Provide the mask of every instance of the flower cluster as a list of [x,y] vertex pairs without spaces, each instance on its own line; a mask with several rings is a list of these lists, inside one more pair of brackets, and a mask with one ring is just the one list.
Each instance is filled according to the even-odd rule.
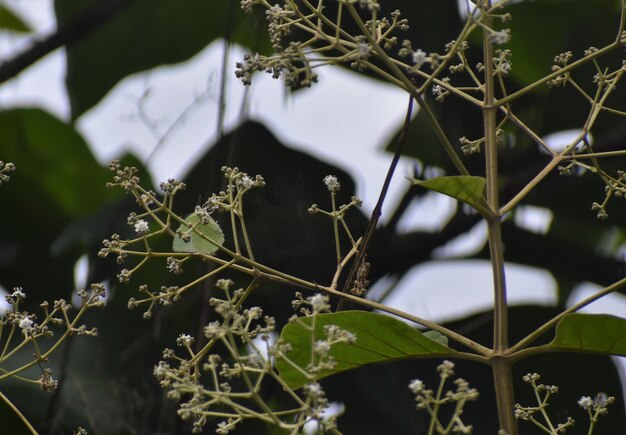
[[[447,380],[454,375],[454,364],[450,361],[444,360],[437,368],[440,378],[440,382],[437,392],[427,388],[423,381],[416,379],[412,380],[408,386],[415,397],[417,410],[427,410],[438,433],[450,433],[450,430],[456,433],[471,434],[473,429],[472,425],[466,425],[461,418],[465,404],[469,401],[474,401],[478,399],[479,394],[477,390],[470,387],[468,382],[461,378],[458,378],[452,382],[457,387],[453,390],[449,390],[444,393],[444,387]],[[441,406],[448,404],[454,404],[454,413],[450,418],[449,423],[445,424],[441,421],[438,413]]]
[[10,176],[7,174],[15,170],[15,166],[14,164],[9,162],[5,164],[3,161],[0,161],[0,186],[4,183],[8,183],[10,180]]
[[285,85],[292,88],[305,87],[309,87],[318,80],[317,74],[313,72],[310,62],[303,49],[297,42],[292,42],[282,50],[279,55],[271,56],[263,56],[258,54],[252,55],[245,55],[243,61],[236,64],[236,68],[235,75],[242,80],[243,84],[250,85],[253,73],[259,71],[264,71],[272,74],[273,79],[283,78]]
[[[273,338],[276,325],[273,317],[265,316],[259,307],[243,308],[244,301],[252,288],[232,290],[234,283],[230,280],[217,280],[216,287],[224,292],[225,298],[211,298],[210,303],[219,320],[207,323],[202,340],[206,343],[199,352],[194,350],[195,338],[187,334],[181,334],[175,342],[185,355],[179,355],[171,349],[164,349],[162,360],[154,367],[154,375],[166,391],[167,397],[178,402],[178,414],[184,420],[192,421],[194,433],[202,432],[209,419],[222,418],[215,429],[218,434],[226,434],[233,431],[248,419],[259,419],[294,433],[300,433],[306,424],[314,421],[320,429],[330,430],[336,428],[336,418],[325,415],[329,404],[324,391],[316,379],[316,372],[323,368],[319,362],[313,368],[301,367],[303,371],[309,374],[311,381],[306,383],[299,394],[289,388],[276,371],[275,364],[277,358],[288,359],[291,344]],[[334,326],[325,329],[325,339],[315,342],[316,359],[326,362],[331,348],[335,343],[347,341],[346,334]],[[278,383],[287,393],[286,398],[293,402],[293,407],[275,411],[275,403],[271,407],[260,386],[271,381]],[[315,312],[325,312],[327,301],[316,295],[306,299],[300,297],[299,301],[312,307]],[[218,342],[225,348],[223,353],[209,353]]]
[[[26,298],[26,294],[21,287],[14,288],[12,292],[5,297],[11,308],[0,319],[0,332],[9,327],[9,334],[0,334],[4,342],[0,344],[4,350],[0,356],[0,365],[6,368],[11,367],[9,376],[17,375],[24,376],[23,372],[32,367],[36,366],[41,369],[41,376],[30,381],[38,384],[42,391],[51,392],[55,391],[58,385],[58,380],[54,379],[52,370],[44,366],[53,352],[68,335],[91,336],[97,336],[97,329],[77,324],[88,309],[100,307],[104,305],[105,290],[103,284],[92,284],[88,290],[78,290],[77,295],[81,300],[79,310],[75,315],[70,314],[74,307],[62,299],[56,301],[51,304],[43,301],[40,305],[42,313],[39,319],[36,314],[20,310],[20,305]],[[32,346],[33,351],[31,360],[12,363],[11,359],[17,355],[16,351],[26,346]],[[52,345],[44,348],[39,342],[44,339],[51,340],[55,335],[53,331],[58,328],[64,330]]]
[[[537,402],[536,406],[523,406],[519,404],[515,404],[515,417],[521,420],[530,421],[536,426],[540,428],[545,432],[554,434],[563,433],[569,428],[573,426],[575,422],[571,417],[568,417],[566,422],[557,424],[552,423],[546,411],[551,395],[557,394],[559,390],[557,386],[553,385],[549,385],[539,384],[540,375],[536,373],[530,373],[523,376],[523,381],[531,385],[534,391]],[[578,403],[582,406],[581,401],[584,403],[583,399]]]

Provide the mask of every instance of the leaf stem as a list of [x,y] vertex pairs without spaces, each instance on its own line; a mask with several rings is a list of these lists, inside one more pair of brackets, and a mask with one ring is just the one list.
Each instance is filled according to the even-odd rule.
[[28,420],[14,404],[0,391],[0,399],[5,402],[10,409],[16,414],[28,429],[31,434],[37,435],[38,433],[34,427],[33,427]]
[[493,18],[488,12],[491,7],[491,0],[483,0],[482,5],[484,14],[483,45],[485,94],[482,108],[485,143],[486,199],[493,216],[486,216],[488,231],[489,248],[493,274],[494,298],[494,310],[493,351],[496,356],[490,361],[493,375],[497,401],[498,416],[500,427],[509,435],[517,435],[517,424],[513,413],[514,405],[512,370],[511,363],[501,356],[506,350],[508,346],[508,310],[501,227],[501,215],[499,211],[499,184],[498,175],[497,122],[496,117],[498,110],[495,97],[495,89],[493,49],[490,34]]

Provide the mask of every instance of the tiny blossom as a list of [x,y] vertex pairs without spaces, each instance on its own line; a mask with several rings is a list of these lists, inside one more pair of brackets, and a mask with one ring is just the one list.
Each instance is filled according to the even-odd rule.
[[329,191],[334,193],[339,191],[341,187],[341,186],[336,176],[332,175],[328,175],[324,177],[323,181]]
[[204,333],[206,338],[211,339],[219,337],[223,335],[225,331],[220,322],[216,321],[209,323],[204,329]]
[[523,381],[528,383],[532,382],[537,381],[540,379],[540,375],[536,373],[530,373],[523,376]]
[[420,380],[416,379],[411,381],[409,385],[409,389],[415,394],[416,394],[420,393],[423,389],[424,387],[424,383]]
[[159,361],[158,365],[156,366],[155,367],[153,372],[155,377],[158,379],[162,379],[166,376],[170,369],[170,365],[164,361]]
[[304,388],[305,390],[308,395],[315,398],[318,397],[322,397],[324,396],[324,392],[320,384],[316,382],[315,382],[305,385]]
[[34,323],[27,315],[20,320],[18,325],[25,333],[29,330],[32,329]]
[[594,401],[588,396],[584,396],[577,402],[580,407],[586,410],[590,409],[593,407]]
[[172,257],[167,257],[167,270],[177,275],[181,273],[182,273],[181,261],[178,260]]
[[454,363],[448,360],[444,360],[437,368],[437,371],[440,372],[442,376],[450,376],[454,374]]
[[243,187],[243,188],[248,189],[252,188],[254,185],[254,181],[250,176],[246,175],[244,175],[240,180],[240,182]]
[[361,60],[366,60],[370,55],[371,49],[371,47],[368,43],[364,42],[360,42],[357,44],[357,48],[358,58]]
[[13,293],[11,295],[12,298],[18,298],[22,299],[26,298],[26,294],[23,292],[23,288],[21,287],[16,287],[13,289]]
[[415,67],[419,69],[427,60],[427,56],[425,51],[418,49],[412,53],[412,60],[415,65]]
[[314,349],[316,353],[322,354],[326,354],[330,351],[331,347],[330,343],[326,341],[323,340],[319,340],[315,342]]
[[120,283],[125,283],[129,282],[130,279],[132,274],[131,275],[131,271],[127,269],[122,269],[118,275],[117,276],[118,279]]
[[314,313],[319,313],[327,311],[330,309],[330,305],[328,303],[328,297],[318,293],[313,296],[307,298],[310,303]]
[[493,44],[498,44],[496,45],[504,44],[510,41],[511,38],[510,29],[505,29],[498,31],[494,31],[494,32],[490,34],[490,39]]
[[49,369],[45,369],[42,375],[39,380],[41,390],[47,392],[53,392],[57,390],[58,386],[58,381],[52,377],[52,371]]
[[[448,95],[450,91],[446,89],[442,86],[438,84],[434,84],[432,88],[432,94],[434,95],[437,102],[443,102],[446,95],[447,96]],[[449,78],[445,77],[442,81],[442,82],[447,83],[449,82]]]
[[177,345],[181,346],[185,346],[193,344],[194,340],[194,338],[187,334],[180,334],[180,335],[177,339]]
[[141,203],[145,205],[146,206],[153,204],[153,199],[152,201],[151,197],[146,194],[141,194],[140,197]]
[[139,235],[143,235],[147,233],[149,230],[149,224],[145,220],[141,219],[136,222],[134,226],[135,230]]

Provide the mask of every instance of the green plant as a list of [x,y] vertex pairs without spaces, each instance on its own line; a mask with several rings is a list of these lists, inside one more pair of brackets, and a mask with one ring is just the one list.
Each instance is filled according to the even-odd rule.
[[[626,279],[620,279],[510,343],[503,229],[507,215],[541,189],[541,183],[553,174],[596,177],[604,188],[604,198],[590,205],[600,221],[608,218],[612,200],[626,193],[625,175],[606,163],[626,154],[624,150],[596,151],[591,135],[604,117],[624,117],[623,100],[612,101],[626,67],[611,57],[626,45],[624,1],[620,2],[620,16],[615,18],[614,38],[600,48],[590,47],[583,54],[557,53],[550,71],[545,71],[537,78],[509,81],[515,70],[516,50],[507,46],[521,36],[508,27],[516,18],[514,1],[466,3],[467,20],[454,39],[436,52],[413,47],[417,42],[401,37],[411,24],[396,11],[385,12],[377,0],[327,2],[243,0],[243,10],[265,9],[274,55],[250,55],[237,65],[236,75],[249,85],[255,72],[266,70],[292,88],[314,85],[318,66],[344,64],[403,88],[411,96],[406,118],[379,201],[362,236],[349,226],[348,216],[361,204],[356,196],[338,206],[339,179],[331,174],[322,179],[330,195],[330,209],[314,204],[308,210],[331,218],[333,247],[334,272],[319,282],[279,270],[257,257],[245,198],[251,189],[265,186],[265,180],[225,166],[223,189],[200,201],[193,211],[174,202],[187,186],[173,179],[161,184],[160,195],[141,185],[137,168],[113,162],[114,181],[108,187],[121,187],[140,207],[126,219],[133,236],[112,235],[105,241],[100,257],[115,256],[119,264],[133,263],[116,275],[122,285],[156,263],[175,276],[176,284],[161,281],[155,288],[141,282],[139,296],[129,299],[128,308],[145,307],[143,318],[154,318],[157,307],[178,303],[200,286],[216,287],[223,293],[209,301],[219,320],[205,323],[201,335],[181,334],[176,341],[182,352],[167,349],[153,371],[168,397],[177,401],[177,415],[193,421],[193,430],[202,431],[210,419],[219,418],[218,433],[228,433],[247,420],[257,420],[295,434],[307,430],[334,433],[341,431],[341,421],[324,413],[330,403],[322,387],[324,379],[355,368],[410,359],[447,358],[439,367],[440,384],[434,393],[421,381],[406,382],[420,408],[429,413],[428,433],[471,432],[471,410],[465,410],[466,403],[477,399],[477,392],[461,379],[456,379],[456,390],[445,392],[445,382],[453,375],[451,359],[473,361],[492,369],[501,434],[518,434],[516,418],[530,421],[547,433],[561,433],[572,426],[572,421],[554,425],[545,409],[557,387],[537,385],[538,375],[526,375],[537,400],[536,406],[515,405],[513,365],[537,355],[553,352],[584,352],[625,356],[624,339],[626,320],[614,316],[581,314],[577,311],[606,295],[623,289]],[[493,342],[488,346],[448,327],[365,298],[369,277],[371,245],[391,177],[411,131],[412,101],[420,107],[415,121],[430,134],[426,149],[443,148],[446,175],[428,179],[412,178],[413,191],[421,188],[445,194],[470,207],[487,224],[489,256],[494,276]],[[579,106],[588,106],[577,136],[558,151],[546,140],[524,101],[563,86],[580,96]],[[311,297],[294,292],[287,296],[300,311],[285,327],[263,313],[269,309],[243,305],[264,283],[310,291]],[[547,155],[529,181],[515,184],[516,165],[507,160],[513,137],[528,149],[529,142]],[[479,126],[457,138],[465,158],[459,155],[438,107],[463,102],[468,113],[478,113]],[[600,394],[593,400],[583,395],[578,404],[590,414],[589,434],[614,398]],[[364,310],[332,311],[329,296],[360,305]],[[424,333],[388,315],[366,312],[375,309],[429,329]],[[246,283],[232,291],[233,281],[215,279],[224,275]],[[27,314],[14,314],[13,329],[29,318]],[[454,407],[448,420],[439,414],[451,402]],[[224,212],[226,224],[221,228],[213,217]],[[472,154],[485,154],[482,165],[471,159]],[[536,343],[554,330],[553,340]],[[273,333],[280,330],[280,337],[273,342]]]

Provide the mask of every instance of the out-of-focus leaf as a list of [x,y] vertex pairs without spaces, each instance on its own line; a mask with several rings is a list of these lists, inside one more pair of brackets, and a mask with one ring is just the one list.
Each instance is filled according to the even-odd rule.
[[591,46],[600,47],[612,42],[615,38],[619,24],[619,3],[611,0],[536,0],[531,2],[517,2],[508,6],[507,11],[514,18],[503,26],[511,29],[512,39],[504,48],[511,49],[513,65],[511,77],[523,84],[530,83],[549,73],[555,56],[571,49],[577,57],[583,54],[578,49],[583,44],[585,49]]
[[84,215],[95,210],[111,199],[121,196],[120,192],[104,189],[106,183],[110,178],[110,173],[96,161],[84,139],[70,126],[39,109],[15,109],[0,112],[0,147],[3,160],[13,162],[19,170],[19,177],[13,180],[14,185],[11,191],[38,202],[40,207],[45,204],[46,215],[60,213],[69,217]]
[[559,321],[556,330],[556,337],[547,347],[557,350],[569,350],[599,353],[621,356],[626,356],[626,319],[611,315],[601,314],[585,314],[578,313],[568,315]]
[[[175,237],[173,243],[173,250],[176,252],[188,252],[192,253],[196,252],[206,254],[211,254],[217,250],[224,242],[224,236],[222,230],[214,219],[209,216],[209,220],[207,224],[201,223],[201,218],[194,212],[185,219],[196,230],[203,235],[198,234],[195,230],[189,233],[190,239],[186,242],[178,233]],[[178,230],[183,233],[189,231],[189,226],[182,224]]]
[[[318,315],[315,319],[315,331],[313,335],[310,329],[314,319],[310,317],[302,318],[285,326],[280,338],[291,345],[291,349],[287,354],[287,358],[299,367],[306,367],[312,359],[313,342],[324,339],[326,326],[334,325],[355,335],[357,340],[354,344],[338,343],[332,346],[330,354],[336,361],[336,366],[331,370],[322,371],[320,377],[324,377],[337,373],[374,363],[388,362],[412,358],[454,356],[455,351],[442,344],[440,337],[431,338],[401,321],[386,315],[360,311],[345,311]],[[280,357],[276,363],[282,379],[292,388],[300,388],[308,382],[307,378],[291,364]]]
[[30,26],[19,16],[13,11],[4,3],[0,3],[0,31],[7,30],[17,32],[21,32],[26,33],[31,31]]
[[[260,52],[269,50],[266,35],[260,32],[257,14],[245,14],[236,2],[217,0],[188,0],[182,1],[160,0],[134,0],[120,12],[86,37],[67,47],[67,73],[66,82],[74,120],[90,109],[121,80],[128,75],[166,64],[177,63],[191,58],[212,41],[230,34],[231,40]],[[61,24],[97,2],[93,0],[80,2],[72,0],[55,0],[55,8],[58,20]]]
[[486,182],[485,178],[473,176],[442,176],[427,180],[412,179],[414,184],[423,187],[427,189],[436,191],[451,197],[475,207],[479,207]]
[[36,302],[42,298],[68,298],[74,285],[73,274],[74,263],[81,254],[77,249],[66,251],[61,255],[51,249],[52,243],[73,219],[89,215],[124,194],[119,190],[106,190],[105,185],[110,179],[110,172],[96,161],[84,140],[72,127],[41,110],[24,108],[0,111],[0,159],[15,163],[16,170],[12,175],[10,183],[2,188],[2,217],[0,221],[0,248],[4,251],[0,256],[3,260],[0,270],[0,284],[9,289],[13,286],[23,286],[29,294],[27,304]]

